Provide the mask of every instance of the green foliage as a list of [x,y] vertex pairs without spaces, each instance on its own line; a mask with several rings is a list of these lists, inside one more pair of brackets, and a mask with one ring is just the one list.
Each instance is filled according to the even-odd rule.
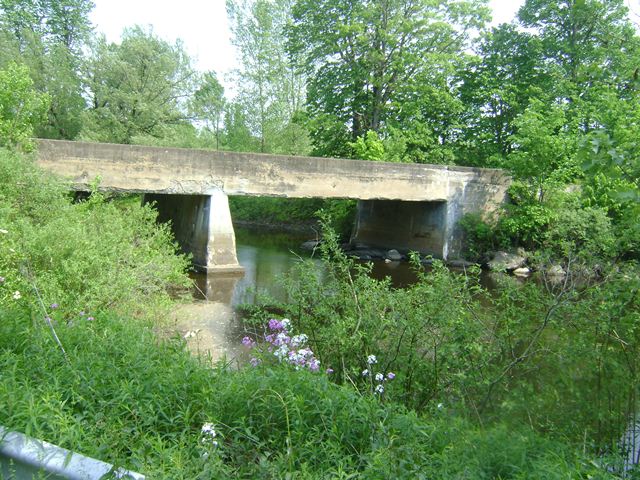
[[474,213],[464,214],[458,224],[464,233],[464,258],[471,261],[482,262],[486,254],[496,247],[497,239],[493,226],[486,222],[480,214]]
[[385,155],[384,145],[376,132],[370,130],[366,132],[366,134],[357,138],[355,142],[349,142],[348,145],[353,151],[353,158],[365,160],[386,160]]
[[[395,381],[385,383],[384,401],[396,401],[424,413],[447,409],[488,423],[529,424],[535,429],[593,451],[613,451],[636,408],[638,381],[635,374],[640,358],[635,354],[640,345],[636,326],[640,318],[640,272],[635,264],[606,265],[613,246],[610,223],[602,211],[585,208],[573,219],[574,206],[567,203],[560,218],[564,223],[553,226],[544,238],[551,254],[559,258],[568,274],[558,280],[542,278],[542,284],[506,281],[491,295],[479,285],[474,271],[456,275],[437,262],[429,273],[419,270],[417,284],[403,289],[392,289],[389,279],[380,281],[370,278],[369,266],[358,264],[340,252],[335,234],[324,231],[322,268],[306,262],[287,278],[288,304],[282,307],[297,331],[308,333],[311,348],[324,367],[332,367],[334,382],[353,386],[364,394],[370,391],[370,374],[395,372]],[[594,277],[594,264],[599,262],[599,277]],[[368,363],[367,355],[375,355],[378,362]]]
[[125,30],[120,44],[108,44],[103,36],[95,42],[91,57],[88,62],[86,81],[90,99],[90,109],[86,112],[81,137],[89,140],[119,143],[131,143],[136,136],[164,137],[167,127],[185,122],[187,117],[184,104],[194,91],[196,77],[189,57],[180,42],[172,45],[157,37],[153,32],[136,27]]
[[139,296],[147,298],[150,309],[156,300],[160,303],[168,298],[167,288],[171,285],[185,285],[186,259],[176,255],[176,247],[172,241],[168,226],[156,226],[155,221],[156,213],[148,207],[130,205],[124,214],[114,202],[107,202],[101,194],[94,192],[89,201],[73,204],[65,191],[65,185],[41,172],[28,160],[1,150],[0,165],[0,224],[7,233],[0,236],[0,270],[5,278],[3,299],[7,300],[12,292],[21,291],[22,302],[30,304],[35,312],[39,301],[35,293],[36,287],[45,306],[56,303],[61,306],[60,311],[70,315],[81,310],[95,312],[105,309],[122,309],[134,313],[139,307]]
[[[333,385],[325,375],[280,368],[245,368],[234,371],[212,366],[188,354],[181,339],[158,340],[147,327],[134,319],[100,315],[93,321],[58,325],[69,352],[69,363],[63,360],[42,330],[32,324],[20,309],[0,309],[0,403],[0,423],[76,451],[144,473],[149,478],[195,479],[218,478],[362,478],[435,479],[474,478],[537,478],[549,471],[552,479],[599,473],[563,444],[543,439],[527,429],[479,428],[443,412],[425,419],[394,405],[385,405],[368,395],[361,395],[351,388]],[[217,445],[201,433],[204,424],[213,424]]]
[[307,133],[300,123],[294,121],[295,117],[302,112],[304,99],[304,79],[299,69],[294,68],[285,48],[285,31],[290,21],[292,0],[227,0],[226,4],[230,27],[233,34],[232,42],[238,48],[240,68],[236,73],[236,82],[239,90],[235,101],[238,107],[242,109],[244,126],[257,141],[257,151],[266,153],[306,154],[308,150]]
[[20,146],[29,151],[32,147],[31,138],[35,127],[43,118],[48,106],[50,99],[48,95],[35,92],[28,70],[25,66],[11,63],[6,68],[0,71],[0,146],[11,147]]
[[[465,1],[457,3],[395,0],[384,2],[344,2],[333,0],[298,0],[293,7],[293,24],[287,31],[290,51],[308,76],[307,107],[311,118],[320,122],[311,126],[315,153],[324,156],[341,156],[343,147],[336,143],[334,134],[349,129],[347,140],[354,141],[368,131],[380,132],[388,119],[393,118],[394,105],[403,100],[402,90],[419,88],[428,72],[447,70],[449,64],[465,48],[468,29],[482,27],[489,13],[481,1]],[[443,83],[441,90],[446,91],[450,85]],[[332,134],[327,134],[327,125],[331,126]]]
[[331,215],[333,228],[344,238],[349,239],[355,218],[356,202],[352,200],[312,199],[291,199],[272,197],[232,197],[229,202],[233,221],[243,221],[258,225],[281,227],[317,227],[317,213],[322,210]]

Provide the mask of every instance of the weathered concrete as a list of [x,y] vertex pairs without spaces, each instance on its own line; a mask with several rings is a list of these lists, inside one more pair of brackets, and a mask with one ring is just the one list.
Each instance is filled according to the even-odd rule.
[[[190,196],[209,196],[209,208],[199,200],[158,200],[161,216],[172,219],[177,236],[187,242],[185,248],[207,262],[206,266],[226,265],[234,261],[230,251],[235,248],[225,195],[251,195],[293,197],[348,198],[371,201],[392,200],[387,206],[382,202],[363,202],[361,206],[353,240],[374,245],[415,250],[445,258],[456,258],[459,254],[462,237],[456,225],[459,218],[466,212],[491,212],[504,201],[510,177],[498,170],[415,164],[404,164],[323,158],[252,154],[198,150],[43,140],[39,140],[38,163],[45,168],[71,179],[73,188],[86,191],[97,176],[102,190]],[[207,230],[207,248],[202,247],[205,238],[192,231],[196,227]],[[193,215],[203,215],[208,217],[195,221]]]
[[232,224],[227,196],[220,190],[214,190],[208,195],[185,195],[145,194],[143,201],[154,203],[158,211],[158,221],[163,222],[170,222],[174,236],[184,252],[192,254],[194,267],[201,271],[216,270],[239,270],[236,252],[235,235]]

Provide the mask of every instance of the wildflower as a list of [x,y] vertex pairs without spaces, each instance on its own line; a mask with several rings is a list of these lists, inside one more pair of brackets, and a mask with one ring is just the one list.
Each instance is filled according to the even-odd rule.
[[[87,316],[87,321],[94,321],[94,317],[90,316],[88,318]],[[197,330],[195,333],[197,334]]]
[[202,427],[201,431],[202,433],[202,443],[211,443],[214,447],[218,447],[218,443],[215,439],[217,435],[213,424],[209,423],[205,423]]
[[5,277],[0,276],[0,284],[4,283],[5,281]]
[[364,377],[368,376],[369,372],[369,371],[370,370],[366,369],[362,371],[362,376]]
[[375,391],[373,391],[377,394],[382,394],[384,392],[384,388],[383,385],[380,384],[375,387]]
[[370,365],[376,364],[377,363],[377,359],[375,355],[369,355],[367,358],[367,363]]
[[254,342],[253,341],[250,337],[246,336],[242,338],[242,344],[247,347],[249,347],[249,348],[254,346]]
[[51,309],[56,309],[60,306],[56,303],[52,303],[50,306]]
[[79,314],[80,316],[84,316],[87,314],[83,311],[80,311]]
[[320,361],[314,357],[310,360],[309,359],[308,366],[309,370],[313,372],[317,372],[319,369],[320,365]]
[[278,333],[274,341],[273,342],[275,346],[279,346],[286,345],[290,342],[290,338],[284,331],[279,333]]
[[291,345],[296,348],[304,345],[308,340],[308,336],[304,334],[298,334],[300,335],[296,335],[291,338]]
[[329,375],[335,372],[334,371],[332,368],[327,368],[326,370],[326,374]]
[[442,404],[444,403],[438,403],[437,406],[438,409],[442,409],[444,405]]
[[377,373],[375,376],[375,380],[379,382],[382,382],[384,379],[384,375],[381,373]]
[[19,300],[21,297],[21,293],[19,291],[15,291],[13,295],[13,299],[15,300]]
[[249,362],[253,367],[257,367],[260,363],[260,360],[254,357],[252,357]]
[[7,234],[8,232],[8,230],[4,229],[0,229],[0,233],[3,234]]
[[393,380],[395,377],[396,376],[395,373],[391,372],[390,371],[387,375],[387,379],[389,380]]
[[216,437],[215,426],[211,423],[206,423],[202,426],[201,431],[204,437],[205,436]]
[[270,330],[275,331],[282,330],[283,326],[282,322],[281,322],[276,319],[270,319],[268,323],[268,326]]

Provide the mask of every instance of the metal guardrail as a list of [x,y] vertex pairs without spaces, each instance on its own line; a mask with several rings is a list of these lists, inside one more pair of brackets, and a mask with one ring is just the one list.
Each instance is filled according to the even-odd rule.
[[44,441],[32,438],[18,432],[8,430],[0,426],[0,480],[29,480],[34,479],[57,480],[100,480],[113,479],[144,480],[146,476],[122,469],[117,469],[112,465],[62,448]]

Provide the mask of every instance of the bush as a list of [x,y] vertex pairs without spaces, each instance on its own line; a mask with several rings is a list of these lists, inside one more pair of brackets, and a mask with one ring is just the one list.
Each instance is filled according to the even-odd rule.
[[0,275],[5,278],[0,299],[11,302],[12,295],[17,291],[22,295],[21,302],[28,303],[36,311],[41,311],[40,300],[47,306],[54,303],[71,318],[80,311],[96,311],[104,309],[115,309],[129,313],[140,310],[140,297],[145,298],[147,309],[166,300],[169,286],[183,286],[187,284],[185,273],[188,263],[186,257],[178,256],[168,226],[155,224],[156,213],[148,206],[130,205],[124,213],[113,203],[106,201],[102,195],[95,193],[85,202],[73,204],[65,186],[58,180],[38,170],[30,161],[19,155],[0,150],[0,225],[5,233],[0,234]]

